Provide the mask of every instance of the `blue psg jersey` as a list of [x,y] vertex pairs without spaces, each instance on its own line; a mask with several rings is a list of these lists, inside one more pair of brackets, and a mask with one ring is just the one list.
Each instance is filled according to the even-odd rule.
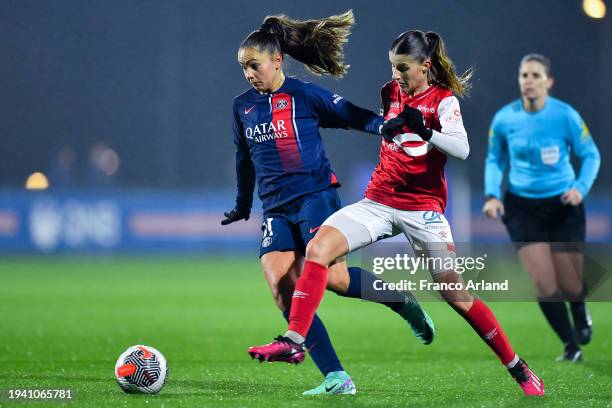
[[383,118],[368,110],[357,107],[340,96],[313,84],[287,77],[281,87],[275,93],[261,94],[251,89],[236,97],[233,106],[233,127],[234,141],[237,147],[236,160],[238,189],[237,206],[241,208],[251,208],[255,179],[259,185],[258,191],[264,210],[270,210],[308,193],[319,191],[338,183],[325,153],[318,128],[352,128],[379,135]]

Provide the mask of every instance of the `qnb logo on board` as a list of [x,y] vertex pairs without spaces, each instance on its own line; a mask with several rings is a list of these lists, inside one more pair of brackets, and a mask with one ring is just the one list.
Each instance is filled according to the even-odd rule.
[[253,140],[257,143],[263,142],[276,139],[288,137],[288,133],[285,124],[285,120],[278,120],[275,122],[263,123],[255,125],[254,127],[247,127],[244,132],[246,138]]
[[77,200],[67,200],[63,202],[56,200],[43,200],[34,203],[30,209],[29,218],[29,224],[30,236],[35,247],[46,252],[50,252],[64,246],[71,249],[88,248],[112,248],[120,242],[121,236],[121,213],[119,207],[112,201],[100,201],[88,202]]

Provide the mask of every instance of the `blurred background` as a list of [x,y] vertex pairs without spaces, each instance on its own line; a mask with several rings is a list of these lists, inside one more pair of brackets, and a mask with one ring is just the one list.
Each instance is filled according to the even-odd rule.
[[[387,1],[383,3],[356,1],[279,2],[270,0],[225,2],[140,0],[127,1],[69,0],[56,1],[4,0],[0,4],[0,252],[9,254],[54,253],[225,253],[241,251],[255,255],[259,244],[260,203],[255,202],[252,220],[221,228],[222,212],[233,207],[235,195],[234,148],[231,127],[232,98],[249,88],[236,61],[237,46],[248,33],[258,28],[266,15],[282,13],[298,19],[317,18],[353,9],[357,22],[345,52],[351,71],[341,80],[312,77],[291,59],[285,71],[294,76],[319,83],[359,105],[378,111],[380,86],[391,78],[387,50],[396,35],[408,29],[437,30],[442,36],[459,72],[474,67],[473,93],[461,104],[472,153],[466,162],[450,160],[447,169],[450,199],[448,213],[457,241],[506,241],[506,233],[499,223],[484,220],[480,213],[483,196],[483,167],[487,146],[487,131],[494,112],[518,97],[517,68],[522,56],[533,51],[550,56],[555,82],[553,95],[569,103],[583,115],[604,158],[599,176],[587,200],[589,241],[612,241],[610,201],[612,186],[606,156],[611,147],[612,23],[602,0],[473,1]],[[322,130],[327,152],[343,186],[340,191],[344,204],[359,200],[378,159],[380,139],[366,134],[341,130]]]

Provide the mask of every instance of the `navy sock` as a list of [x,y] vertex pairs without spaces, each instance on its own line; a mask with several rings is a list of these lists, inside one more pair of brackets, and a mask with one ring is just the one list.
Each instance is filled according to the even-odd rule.
[[579,349],[574,331],[570,322],[568,311],[565,304],[559,295],[556,294],[547,298],[539,298],[539,305],[548,322],[563,343],[566,349],[576,350]]
[[335,292],[339,295],[345,297],[357,298],[382,304],[390,308],[394,311],[399,313],[411,299],[402,292],[395,290],[374,290],[374,282],[380,279],[370,272],[364,269],[357,267],[349,267],[348,270],[350,278],[349,287],[345,293]]
[[[317,314],[315,314],[309,331],[305,340],[305,344],[312,359],[321,372],[325,377],[329,372],[339,371],[344,371],[342,366],[331,343],[328,333],[323,323],[320,319]],[[283,312],[284,319],[288,321],[290,311],[288,310]]]

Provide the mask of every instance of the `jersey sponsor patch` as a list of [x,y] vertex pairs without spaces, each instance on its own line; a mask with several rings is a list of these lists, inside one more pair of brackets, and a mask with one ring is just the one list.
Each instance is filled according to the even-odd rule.
[[441,214],[435,211],[425,211],[421,214],[425,224],[441,224],[445,222],[442,219]]
[[560,156],[560,151],[559,146],[551,146],[547,147],[541,147],[541,158],[543,163],[547,165],[554,165],[558,163]]

